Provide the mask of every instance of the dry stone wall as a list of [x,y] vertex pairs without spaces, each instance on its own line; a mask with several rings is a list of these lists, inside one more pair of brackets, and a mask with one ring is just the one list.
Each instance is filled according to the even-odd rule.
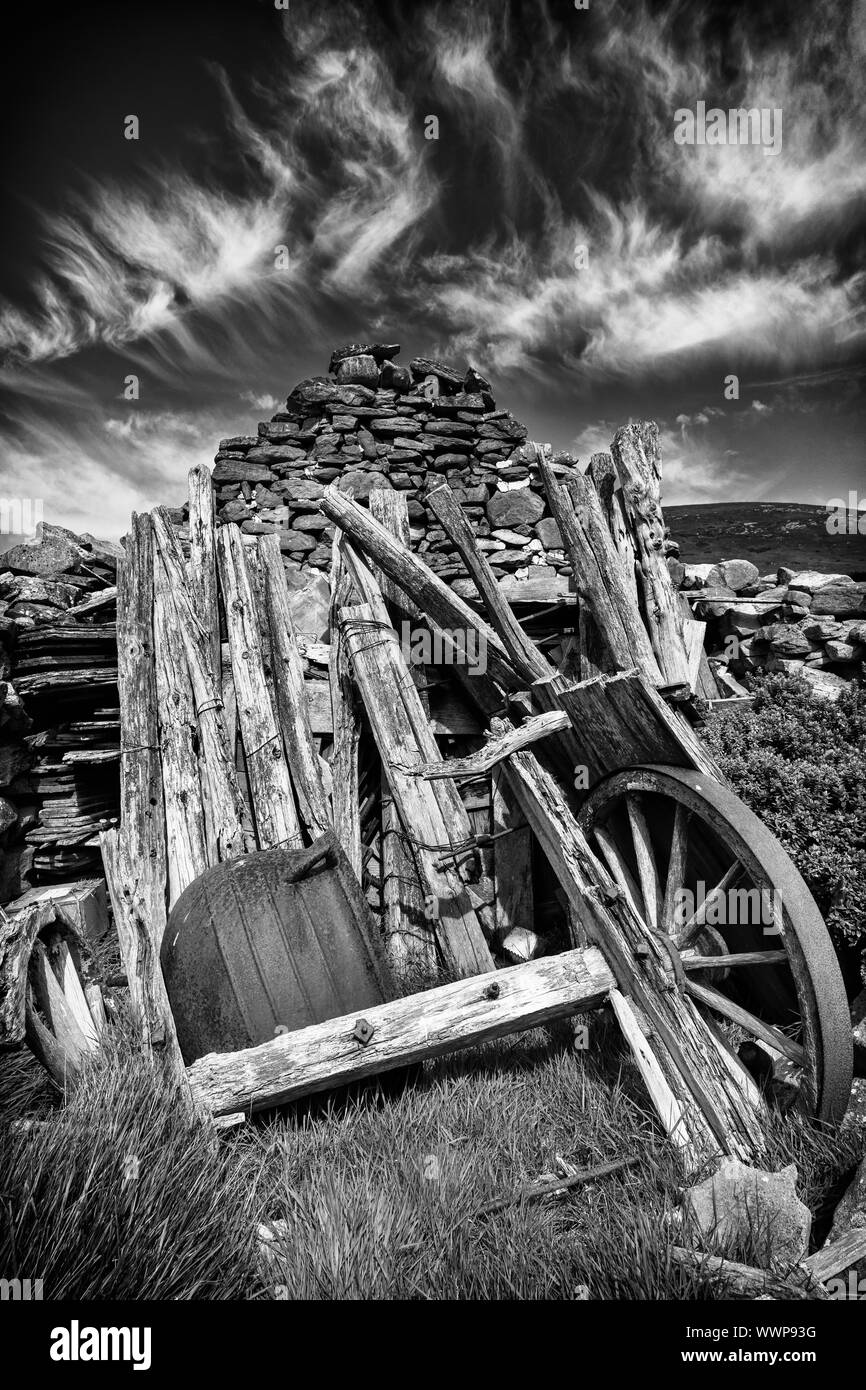
[[351,345],[332,354],[329,376],[311,377],[294,387],[283,409],[258,426],[258,434],[223,439],[215,456],[213,474],[219,519],[239,524],[245,533],[277,532],[289,571],[328,570],[334,526],[316,508],[326,486],[333,483],[363,503],[375,487],[407,492],[413,546],[444,580],[468,583],[466,571],[424,500],[428,491],[446,480],[464,506],[496,574],[522,577],[542,565],[549,574],[569,571],[558,530],[548,508],[540,479],[526,448],[527,430],[508,410],[498,409],[489,383],[472,368],[462,370],[417,356],[406,367],[397,365],[398,345]]

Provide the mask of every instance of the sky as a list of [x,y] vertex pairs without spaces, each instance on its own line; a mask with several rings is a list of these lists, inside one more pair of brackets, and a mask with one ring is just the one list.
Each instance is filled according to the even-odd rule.
[[[0,496],[42,499],[46,520],[113,538],[125,531],[131,511],[183,500],[189,466],[212,460],[220,436],[256,431],[300,378],[326,372],[332,346],[366,339],[401,342],[403,362],[418,354],[476,366],[533,437],[586,460],[631,419],[656,418],[662,427],[664,500],[669,503],[768,500],[824,503],[866,486],[863,464],[866,181],[866,3],[751,0],[748,4],[516,0],[428,3],[423,0],[250,0],[96,5],[31,7],[3,58],[3,217],[0,221]],[[767,110],[781,145],[678,143],[678,110],[696,111],[705,108]],[[138,377],[138,399],[125,398],[128,377]],[[124,138],[135,115],[139,138]]]

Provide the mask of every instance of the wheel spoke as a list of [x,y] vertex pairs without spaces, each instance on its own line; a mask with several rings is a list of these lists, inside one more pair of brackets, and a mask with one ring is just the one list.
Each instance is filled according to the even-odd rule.
[[637,795],[627,794],[626,802],[637,864],[642,896],[645,908],[644,919],[650,927],[655,929],[660,923],[661,894],[659,878],[649,829],[643,807],[643,798]]
[[748,966],[786,963],[788,959],[787,952],[783,950],[775,951],[736,953],[711,956],[684,953],[681,958],[683,967],[686,972],[725,967],[736,968]]
[[625,894],[637,916],[643,920],[643,906],[640,896],[640,891],[621,855],[618,847],[606,827],[597,824],[593,832],[604,859],[616,883]]
[[661,929],[668,934],[673,934],[676,926],[676,894],[684,886],[688,844],[690,813],[687,807],[681,803],[676,804],[662,918]]
[[705,924],[705,915],[709,905],[729,888],[742,871],[741,863],[737,859],[729,868],[719,882],[706,897],[689,919],[675,934],[675,938],[678,948],[682,951]]
[[778,1029],[765,1023],[716,990],[688,979],[685,991],[698,1001],[739,1025],[752,1035],[787,1057],[797,1065],[805,1068],[808,1064],[807,1050]]

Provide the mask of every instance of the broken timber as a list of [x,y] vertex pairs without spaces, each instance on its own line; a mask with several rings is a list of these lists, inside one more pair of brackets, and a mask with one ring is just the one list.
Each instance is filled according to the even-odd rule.
[[254,1111],[518,1031],[601,1006],[614,980],[600,953],[591,947],[500,970],[495,970],[367,1009],[363,1019],[373,1030],[368,1043],[361,1043],[354,1037],[358,1016],[350,1015],[282,1035],[258,1047],[231,1054],[211,1054],[191,1064],[189,1075],[194,1092],[214,1115]]
[[302,817],[313,839],[333,827],[318,754],[313,741],[304,687],[303,666],[289,600],[289,595],[278,537],[265,535],[259,538],[258,549],[263,589],[266,625],[270,633],[272,671],[278,716],[292,781],[297,794]]
[[179,1080],[185,1073],[159,962],[159,953],[166,922],[166,840],[162,778],[158,745],[156,680],[153,647],[153,529],[148,515],[133,515],[125,560],[118,562],[118,682],[123,716],[121,720],[121,827],[100,835],[105,872],[136,1019],[145,1049],[161,1048],[171,1071]]
[[[428,916],[436,921],[439,944],[449,965],[463,975],[489,970],[493,961],[455,861],[472,848],[471,826],[455,787],[446,780],[432,785],[412,775],[413,769],[439,755],[434,736],[404,661],[394,629],[377,617],[369,603],[342,609],[340,615],[356,679],[408,841],[414,853],[427,893]],[[440,861],[450,848],[455,854],[452,863],[439,868]]]
[[261,638],[253,587],[247,569],[241,533],[236,526],[220,527],[217,539],[217,558],[225,611],[240,729],[243,741],[258,843],[261,850],[279,847],[301,848],[302,840],[283,743],[265,677]]

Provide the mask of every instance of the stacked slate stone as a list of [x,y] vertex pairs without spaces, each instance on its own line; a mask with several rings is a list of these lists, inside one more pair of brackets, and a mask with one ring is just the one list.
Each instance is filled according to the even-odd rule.
[[363,503],[375,487],[407,491],[413,546],[442,578],[471,593],[465,569],[423,498],[430,489],[447,481],[466,510],[496,574],[522,577],[544,565],[548,574],[568,571],[558,529],[549,513],[537,470],[527,461],[526,428],[506,410],[498,410],[489,383],[473,367],[463,370],[417,356],[405,367],[394,362],[400,350],[397,344],[351,345],[333,352],[328,376],[309,378],[293,388],[284,408],[258,427],[258,435],[221,440],[212,471],[220,520],[238,523],[246,533],[277,532],[289,570],[328,570],[333,527],[317,508],[326,487],[333,483]]
[[0,902],[7,902],[35,885],[100,871],[98,831],[117,821],[119,801],[119,725],[115,607],[115,575],[120,546],[44,524],[37,544],[22,544],[0,555]]
[[782,568],[761,576],[756,565],[744,560],[732,560],[713,565],[682,566],[682,586],[697,598],[696,614],[709,620],[707,640],[711,663],[724,663],[737,678],[761,669],[801,676],[820,694],[831,697],[843,689],[847,681],[866,679],[866,583],[856,582],[848,575]]

